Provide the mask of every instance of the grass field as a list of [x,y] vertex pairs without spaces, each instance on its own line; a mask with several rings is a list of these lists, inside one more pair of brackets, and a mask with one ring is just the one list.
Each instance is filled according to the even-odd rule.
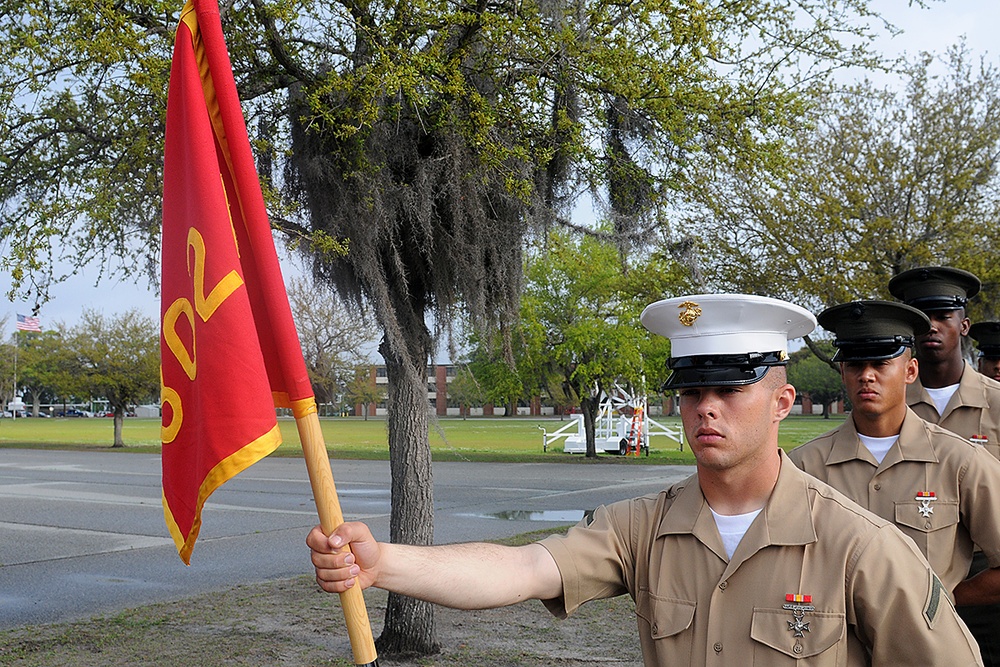
[[[430,440],[434,460],[579,462],[584,456],[563,453],[561,444],[542,451],[542,427],[550,433],[567,423],[556,419],[518,418],[446,418],[431,423]],[[47,418],[0,419],[0,447],[16,447],[92,449],[109,449],[113,439],[113,420],[106,418]],[[332,457],[356,459],[388,459],[386,425],[384,419],[334,418],[320,419],[324,438]],[[791,416],[782,423],[780,434],[780,446],[789,449],[839,425],[844,417],[838,415],[828,420],[817,417]],[[127,452],[159,453],[159,419],[127,418],[124,423],[123,434]],[[661,437],[653,437],[649,457],[626,457],[627,462],[637,464],[660,464],[693,463],[693,458],[687,446],[681,451]],[[274,456],[295,456],[300,453],[294,420],[284,418],[278,421],[285,441]],[[679,418],[660,418],[660,422],[670,426],[679,425]],[[611,459],[624,461],[616,456],[603,456]]]

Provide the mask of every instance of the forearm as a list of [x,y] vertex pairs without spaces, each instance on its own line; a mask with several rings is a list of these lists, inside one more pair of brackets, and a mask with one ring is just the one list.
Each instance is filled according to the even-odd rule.
[[1000,568],[992,568],[983,571],[971,578],[961,582],[955,588],[953,593],[956,605],[969,606],[1000,603]]
[[463,544],[428,547],[381,543],[380,567],[373,585],[401,594],[450,607],[465,609],[495,608],[512,604],[528,599],[552,599],[562,595],[561,579],[556,564],[545,548],[536,544],[519,547],[511,547],[482,543]]

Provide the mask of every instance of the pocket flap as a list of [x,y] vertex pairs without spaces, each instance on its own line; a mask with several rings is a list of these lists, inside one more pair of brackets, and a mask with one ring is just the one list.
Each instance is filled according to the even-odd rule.
[[636,610],[637,615],[649,624],[652,638],[659,639],[677,634],[687,629],[691,626],[696,608],[696,604],[690,601],[671,598],[659,598],[652,595],[647,591],[640,591],[637,599]]
[[795,637],[795,618],[790,610],[754,608],[751,635],[752,639],[786,655],[795,658],[807,658],[820,654],[840,642],[844,637],[846,630],[846,618],[843,613],[814,611],[806,612],[799,623],[802,637]]
[[947,528],[959,523],[960,519],[959,507],[956,501],[945,502],[940,500],[931,502],[926,517],[921,512],[922,503],[917,501],[895,503],[895,523],[911,528],[918,531],[928,533]]

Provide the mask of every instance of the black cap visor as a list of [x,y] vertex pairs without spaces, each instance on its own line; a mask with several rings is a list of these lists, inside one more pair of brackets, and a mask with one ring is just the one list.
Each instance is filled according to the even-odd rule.
[[960,295],[936,295],[934,296],[925,296],[906,301],[906,304],[925,312],[929,311],[948,310],[956,310],[965,308],[968,299]]
[[984,345],[979,345],[979,358],[990,360],[995,360],[1000,359],[1000,346]]
[[786,365],[787,361],[782,353],[773,352],[761,354],[711,355],[688,357],[671,358],[668,363],[673,372],[663,386],[663,390],[669,390],[705,386],[742,386],[759,382],[765,375],[771,366]]
[[833,344],[838,348],[832,359],[834,362],[887,360],[901,356],[907,349],[913,347],[913,339],[905,337],[896,337],[882,341],[866,341],[862,342],[838,341]]

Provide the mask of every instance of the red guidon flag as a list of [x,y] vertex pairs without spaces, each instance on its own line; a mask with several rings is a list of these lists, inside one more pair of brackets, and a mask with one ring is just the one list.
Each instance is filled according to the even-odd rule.
[[281,442],[274,405],[291,407],[298,417],[316,408],[287,299],[215,0],[189,0],[183,9],[177,32],[168,96],[164,171],[161,326],[162,480],[165,519],[183,561],[188,564],[201,524],[201,511],[207,498],[224,482],[272,452]]

